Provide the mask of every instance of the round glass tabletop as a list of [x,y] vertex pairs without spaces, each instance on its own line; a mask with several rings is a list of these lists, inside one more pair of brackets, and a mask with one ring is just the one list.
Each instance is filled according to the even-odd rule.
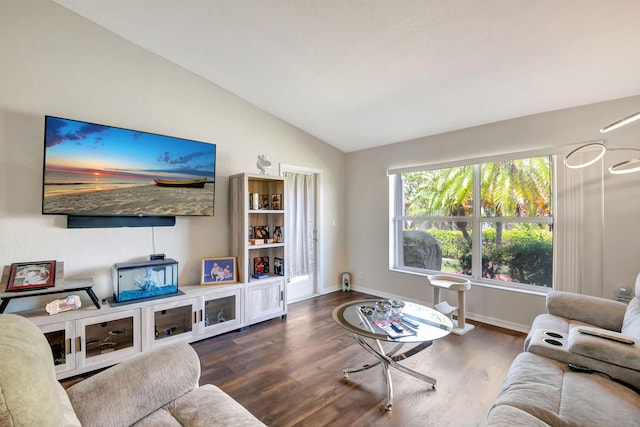
[[433,309],[415,303],[384,299],[369,299],[349,302],[335,308],[332,315],[335,321],[342,327],[355,334],[374,339],[386,341],[413,343],[431,341],[441,338],[449,334],[453,328],[451,320],[443,314]]

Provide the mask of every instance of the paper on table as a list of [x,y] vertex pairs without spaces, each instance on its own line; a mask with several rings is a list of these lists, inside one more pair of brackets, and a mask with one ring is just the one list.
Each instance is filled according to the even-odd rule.
[[[416,335],[416,331],[411,328],[407,325],[403,323],[399,320],[395,318],[389,320],[378,320],[373,323],[386,333],[389,337],[394,339],[409,336]],[[392,323],[394,322],[398,324],[403,328],[399,331],[393,328]]]

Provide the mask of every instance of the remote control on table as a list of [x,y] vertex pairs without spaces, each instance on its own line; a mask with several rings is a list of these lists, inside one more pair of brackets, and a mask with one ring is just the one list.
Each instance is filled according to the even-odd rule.
[[579,332],[585,334],[594,336],[618,342],[629,345],[635,345],[634,341],[629,338],[611,335],[603,332],[596,331],[584,329],[578,329]]
[[407,319],[406,317],[402,317],[402,322],[403,322],[410,326],[414,328],[418,328],[419,326],[420,325],[412,321]]
[[391,322],[391,326],[395,332],[400,333],[404,331],[404,329],[399,323],[394,321],[395,322]]

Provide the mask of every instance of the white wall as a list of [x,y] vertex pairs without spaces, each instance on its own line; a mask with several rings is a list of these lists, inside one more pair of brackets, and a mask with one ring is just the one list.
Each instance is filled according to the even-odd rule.
[[[259,173],[255,163],[258,154],[267,154],[275,164],[272,174],[277,172],[278,162],[323,170],[324,193],[322,231],[325,287],[338,286],[340,272],[346,270],[346,227],[343,184],[346,174],[346,154],[267,114],[226,91],[110,33],[96,25],[47,0],[11,0],[0,3],[0,52],[3,59],[0,71],[0,266],[18,262],[54,259],[64,261],[66,278],[94,277],[96,294],[102,298],[112,294],[109,270],[113,263],[146,259],[151,252],[162,252],[180,262],[180,285],[199,283],[201,257],[229,256],[228,176],[243,172]],[[178,218],[176,227],[94,229],[66,229],[65,216],[41,216],[43,120],[47,114],[209,142],[217,144],[217,179],[214,217]],[[7,313],[42,306],[42,300],[24,299],[10,302]],[[155,231],[155,249],[151,243]]]
[[[348,154],[348,263],[354,274],[354,286],[392,295],[399,295],[420,301],[433,302],[433,292],[425,284],[424,277],[389,271],[388,266],[389,242],[388,234],[389,214],[389,198],[387,169],[408,166],[452,161],[601,140],[611,147],[620,146],[640,148],[640,123],[632,124],[607,134],[600,134],[599,129],[605,125],[640,110],[640,97],[636,96],[619,100],[521,118],[352,153]],[[602,250],[592,251],[597,254],[604,253],[604,260],[587,260],[582,268],[588,269],[590,264],[603,264],[603,297],[614,298],[618,286],[632,286],[640,268],[639,248],[640,236],[640,173],[621,176],[605,174],[605,224]],[[525,330],[536,315],[544,311],[544,295],[526,294],[474,285],[467,298],[470,317],[517,329]],[[606,166],[625,159],[640,157],[637,152],[611,152],[604,158]],[[583,233],[598,235],[597,230],[585,229]],[[455,296],[451,294],[450,302],[455,303]]]

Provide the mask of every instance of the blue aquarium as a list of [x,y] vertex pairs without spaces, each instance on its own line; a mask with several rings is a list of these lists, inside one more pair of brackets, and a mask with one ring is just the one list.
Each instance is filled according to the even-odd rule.
[[113,297],[114,301],[118,303],[142,299],[163,297],[179,293],[178,288],[178,262],[172,259],[151,260],[153,261],[120,263],[114,264],[112,268],[112,272],[114,292]]

